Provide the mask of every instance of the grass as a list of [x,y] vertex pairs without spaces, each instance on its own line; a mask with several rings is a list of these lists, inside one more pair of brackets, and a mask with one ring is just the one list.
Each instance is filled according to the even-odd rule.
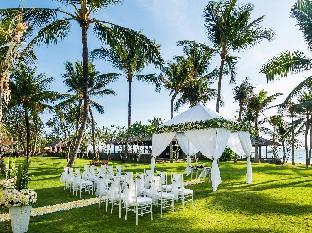
[[[195,192],[194,206],[189,206],[184,210],[178,207],[175,212],[166,212],[161,219],[158,209],[154,208],[154,221],[150,221],[149,215],[139,218],[139,226],[135,226],[134,214],[130,214],[127,221],[118,218],[118,214],[116,210],[112,215],[96,205],[37,217],[32,217],[30,221],[29,232],[41,233],[46,232],[52,233],[57,232],[106,232],[122,233],[133,232],[148,233],[177,232],[181,233],[188,232],[272,232],[312,232],[312,170],[299,166],[278,166],[266,164],[253,164],[253,175],[254,183],[250,185],[245,184],[246,166],[243,162],[236,164],[228,162],[220,165],[221,174],[223,182],[217,192],[213,193],[208,181],[204,183],[191,187]],[[49,205],[76,200],[68,191],[64,191],[59,179],[61,173],[66,162],[65,160],[56,158],[33,158],[30,171],[32,176],[30,187],[38,191],[38,201],[35,207]],[[157,164],[157,169],[172,172],[182,172],[186,165],[182,163],[166,164]],[[123,169],[129,171],[142,171],[150,165],[134,164],[123,164]],[[10,223],[0,223],[0,232],[10,232]],[[83,160],[78,160],[75,167],[82,167],[89,161]],[[91,197],[85,194],[84,198]]]

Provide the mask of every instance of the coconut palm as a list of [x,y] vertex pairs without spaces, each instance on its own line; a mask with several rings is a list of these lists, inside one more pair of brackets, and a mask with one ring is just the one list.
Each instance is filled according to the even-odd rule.
[[8,108],[16,107],[22,109],[24,116],[24,125],[26,129],[26,145],[25,152],[28,161],[30,154],[31,128],[31,122],[36,123],[38,120],[40,112],[41,113],[46,109],[52,109],[50,103],[56,100],[60,96],[55,92],[49,91],[49,85],[53,80],[52,78],[48,78],[43,74],[36,75],[36,69],[30,67],[22,66],[12,74],[12,84],[11,82],[12,96]]
[[[121,2],[121,0],[56,0],[62,5],[58,8],[53,9],[43,8],[23,8],[23,14],[26,20],[35,22],[41,28],[34,39],[30,42],[29,47],[38,44],[44,43],[49,45],[58,43],[61,40],[67,37],[70,32],[72,24],[77,22],[81,29],[82,52],[83,74],[83,81],[84,85],[83,96],[83,108],[81,114],[80,126],[77,134],[77,138],[74,152],[71,156],[68,166],[72,166],[81,143],[85,130],[87,122],[89,108],[88,103],[88,88],[89,80],[88,74],[89,72],[88,67],[89,59],[88,55],[89,51],[88,44],[88,34],[91,28],[103,43],[113,47],[116,43],[120,43],[119,38],[131,36],[140,38],[140,42],[144,43],[143,47],[148,47],[150,41],[142,34],[121,26],[119,26],[108,21],[98,19],[94,16],[101,10]],[[15,14],[21,10],[18,8],[14,9],[0,9],[0,16],[7,17]]]
[[252,20],[252,15],[254,8],[253,4],[238,5],[237,0],[222,0],[220,1],[209,1],[204,11],[205,26],[207,31],[208,40],[215,49],[216,54],[220,57],[220,62],[217,93],[216,110],[218,113],[220,109],[221,97],[222,81],[226,67],[228,70],[233,82],[235,79],[235,67],[238,57],[234,56],[234,53],[255,45],[264,40],[270,41],[273,36],[272,30],[261,27],[261,23],[263,22],[264,16]]
[[[260,114],[262,114],[277,97],[281,95],[280,93],[275,94],[271,95],[268,95],[268,92],[264,90],[260,90],[260,92],[259,93],[254,95],[249,99],[248,104],[247,112],[246,116],[246,120],[250,121],[254,123],[254,127],[257,134],[257,138],[259,135],[259,131],[260,127],[259,126]],[[259,162],[259,153],[258,146],[255,146],[255,162]]]
[[[303,123],[302,127],[304,132],[304,141],[306,156],[306,167],[309,167],[311,163],[312,151],[312,134],[311,136],[312,130],[312,92],[308,92],[310,93],[303,93],[303,94],[299,99],[299,103],[295,104],[294,107],[294,111],[297,113],[302,114],[303,118]],[[310,142],[309,141],[308,136],[310,133]],[[309,143],[310,144],[310,148],[309,145]]]
[[209,71],[209,66],[213,54],[213,50],[203,44],[197,43],[194,41],[180,41],[177,46],[183,46],[183,56],[178,56],[174,58],[174,62],[169,63],[163,70],[161,77],[162,82],[166,89],[170,90],[171,98],[171,118],[173,118],[173,112],[179,108],[182,105],[188,103],[191,107],[201,102],[205,103],[215,96],[215,90],[210,87],[213,82],[216,75],[216,70]]
[[160,86],[160,82],[157,76],[153,74],[143,75],[141,74],[143,70],[147,65],[152,64],[156,66],[160,66],[163,62],[160,53],[159,49],[159,45],[154,42],[143,37],[144,36],[139,37],[129,34],[123,37],[115,38],[117,42],[109,48],[103,47],[99,49],[95,49],[92,53],[92,58],[102,59],[106,60],[112,63],[112,65],[123,73],[128,83],[128,129],[131,125],[132,115],[132,83],[135,78],[140,81],[150,82],[156,85],[156,90],[159,90]]
[[[111,73],[101,74],[97,71],[92,63],[89,63],[88,92],[88,103],[89,109],[88,109],[91,125],[91,132],[92,138],[93,152],[96,153],[95,132],[95,121],[93,111],[94,108],[98,113],[103,114],[104,112],[104,106],[90,98],[97,98],[102,97],[106,95],[115,95],[115,92],[112,90],[107,88],[107,84],[108,85],[113,82],[118,78],[119,74]],[[58,107],[69,106],[74,106],[77,113],[76,123],[81,120],[80,114],[81,116],[83,109],[84,87],[83,66],[81,62],[77,62],[73,63],[67,62],[65,66],[66,73],[62,77],[66,80],[64,82],[68,89],[68,93],[67,98],[57,105]]]
[[[312,69],[312,58],[307,57],[303,52],[297,51],[286,51],[277,56],[273,58],[261,68],[261,72],[265,74],[268,81],[272,81],[278,78],[282,77],[286,77],[290,74],[298,73]],[[297,24],[300,30],[303,34],[305,41],[307,44],[309,49],[312,50],[312,31],[311,29],[312,25],[312,21],[309,16],[312,10],[312,0],[298,0],[295,4],[291,10],[291,15],[297,20]],[[305,83],[299,85],[306,85],[312,81],[312,77],[307,77]],[[300,91],[299,88],[296,88],[297,91]]]
[[237,86],[233,89],[234,95],[234,100],[239,103],[239,108],[238,121],[241,122],[243,115],[246,112],[247,108],[246,109],[249,100],[250,98],[254,93],[254,88],[250,82],[249,83],[248,78],[246,78],[241,84]]

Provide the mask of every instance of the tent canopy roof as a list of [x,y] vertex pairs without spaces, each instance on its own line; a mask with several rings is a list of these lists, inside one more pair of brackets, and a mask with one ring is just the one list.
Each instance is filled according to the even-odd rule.
[[211,110],[200,104],[197,105],[182,113],[178,115],[172,119],[164,123],[165,126],[181,124],[189,122],[207,121],[209,120],[219,118],[223,118],[221,115]]

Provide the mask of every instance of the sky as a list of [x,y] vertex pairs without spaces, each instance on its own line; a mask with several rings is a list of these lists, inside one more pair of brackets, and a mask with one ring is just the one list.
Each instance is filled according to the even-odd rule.
[[[203,11],[208,1],[204,0],[126,0],[122,3],[100,11],[97,15],[98,18],[108,20],[117,24],[141,31],[147,36],[161,45],[161,52],[165,60],[170,61],[175,55],[181,55],[181,48],[176,47],[176,42],[180,40],[193,40],[204,43],[208,43],[204,26]],[[274,82],[267,83],[264,75],[259,73],[261,66],[271,58],[286,50],[300,50],[310,55],[301,33],[296,25],[296,20],[290,17],[290,11],[296,0],[248,0],[255,5],[254,17],[265,15],[263,26],[272,28],[275,33],[274,41],[270,42],[265,41],[258,45],[239,54],[240,58],[238,64],[237,81],[238,85],[245,77],[249,77],[251,83],[256,87],[256,91],[264,89],[271,94],[278,92],[285,93],[274,104],[282,102],[286,95],[310,73],[305,73],[290,76]],[[67,60],[73,62],[81,60],[81,43],[79,26],[74,23],[70,36],[57,45],[39,47],[36,51],[38,55],[38,71],[56,79],[50,89],[65,93],[66,89],[63,83],[64,64]],[[165,120],[170,119],[170,101],[169,92],[163,89],[160,93],[156,93],[152,85],[136,81],[133,84],[132,111],[132,122],[141,121],[145,123],[154,117],[159,117]],[[127,113],[128,89],[126,78],[123,76],[109,87],[116,91],[117,96],[106,96],[97,100],[106,107],[103,115],[95,114],[96,120],[100,126],[121,125],[127,125]],[[223,81],[222,94],[225,103],[220,112],[227,118],[235,118],[237,114],[238,103],[233,103],[233,89],[235,85],[231,85],[226,77]],[[57,1],[47,0],[24,0],[22,4],[26,7],[58,7]],[[108,62],[98,61],[94,63],[100,72],[111,72],[115,71]],[[89,36],[89,50],[102,46],[91,30]],[[20,0],[0,0],[0,8],[17,7]],[[215,109],[215,100],[207,103],[208,108]],[[142,73],[160,72],[149,67]],[[179,112],[186,110],[189,106],[183,106]],[[246,0],[239,0],[239,3],[246,3]],[[271,110],[267,115],[273,114],[273,110]],[[47,114],[43,117],[47,119],[49,115]]]

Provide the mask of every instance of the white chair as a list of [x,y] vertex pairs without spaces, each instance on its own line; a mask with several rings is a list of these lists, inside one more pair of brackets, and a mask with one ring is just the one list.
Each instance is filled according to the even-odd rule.
[[156,206],[160,205],[161,215],[162,217],[163,209],[170,207],[171,207],[174,212],[174,205],[175,197],[173,193],[168,193],[163,191],[162,185],[161,178],[160,176],[155,176],[153,179],[152,184],[150,189],[146,190],[146,195],[151,198],[152,198],[154,204],[158,205]]
[[108,208],[109,203],[113,204],[112,205],[111,212],[112,214],[113,210],[114,205],[119,205],[119,218],[121,218],[121,200],[122,196],[121,193],[121,189],[120,178],[115,178],[112,183],[107,192],[106,205],[106,213]]
[[191,201],[193,204],[193,190],[189,189],[186,189],[184,186],[184,181],[183,174],[174,174],[172,180],[172,192],[175,197],[176,200],[181,199],[183,207],[184,209],[185,205],[185,202]]
[[127,220],[128,212],[129,211],[131,211],[135,213],[136,217],[136,225],[138,225],[138,217],[140,216],[144,216],[142,215],[151,213],[151,220],[153,220],[152,210],[153,208],[153,203],[151,198],[147,197],[142,197],[137,195],[136,184],[132,181],[126,188],[124,192],[123,200],[125,207],[126,211],[125,220]]
[[81,199],[81,194],[83,190],[88,193],[93,195],[93,182],[84,180],[79,177],[80,176],[76,176],[73,178],[72,189],[73,195],[75,195],[77,196],[79,190],[79,196]]
[[120,177],[121,175],[121,167],[122,166],[118,165],[116,167],[116,176]]

